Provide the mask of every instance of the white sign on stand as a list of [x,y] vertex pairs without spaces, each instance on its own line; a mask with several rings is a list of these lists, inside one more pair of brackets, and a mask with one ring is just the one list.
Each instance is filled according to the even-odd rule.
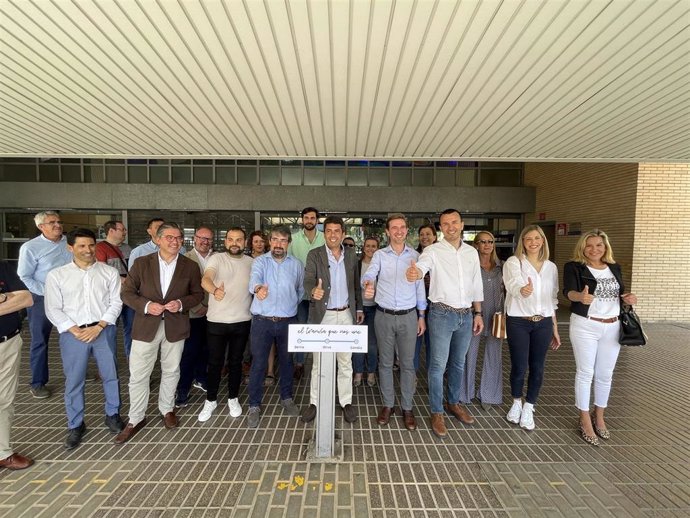
[[318,405],[314,439],[308,448],[307,457],[316,460],[327,461],[336,459],[335,436],[335,394],[336,360],[334,353],[341,352],[366,353],[368,348],[368,326],[356,325],[311,325],[293,324],[289,326],[288,347],[288,352],[312,352],[316,354],[321,354],[318,376]]
[[368,348],[368,327],[361,325],[326,325],[292,324],[289,326],[288,347],[288,352],[343,352],[366,353]]

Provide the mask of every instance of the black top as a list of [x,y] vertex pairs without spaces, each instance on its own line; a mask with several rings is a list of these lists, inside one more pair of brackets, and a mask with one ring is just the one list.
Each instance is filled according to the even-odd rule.
[[[564,265],[564,287],[562,293],[567,299],[569,291],[574,291],[581,292],[585,286],[589,286],[589,293],[594,294],[597,284],[596,279],[589,270],[586,264],[575,261],[571,261]],[[619,294],[625,293],[620,265],[616,263],[608,264],[607,265],[620,286],[620,290]],[[573,313],[587,318],[590,305],[586,305],[580,302],[571,301],[570,311]]]
[[[7,293],[17,291],[27,290],[27,288],[14,271],[6,261],[0,261],[0,293]],[[21,327],[21,321],[20,312],[16,311],[6,315],[0,316],[0,337],[11,334]]]

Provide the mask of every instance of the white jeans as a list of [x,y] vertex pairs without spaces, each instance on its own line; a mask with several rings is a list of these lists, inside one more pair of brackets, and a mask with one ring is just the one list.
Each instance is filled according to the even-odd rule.
[[[352,352],[336,352],[337,370],[337,380],[338,400],[341,407],[351,403],[352,399],[352,379],[353,369],[351,357],[352,357]],[[338,312],[332,311],[327,311],[321,323],[323,325],[353,325],[352,317],[350,309]],[[318,405],[318,384],[320,357],[321,353],[314,353],[311,373],[310,396],[310,404]]]
[[606,408],[610,392],[613,372],[620,349],[619,341],[620,322],[604,323],[591,320],[575,314],[571,314],[570,323],[570,338],[576,363],[575,392],[576,407],[582,411],[590,411],[590,398],[592,379],[594,379],[594,405],[601,408]]

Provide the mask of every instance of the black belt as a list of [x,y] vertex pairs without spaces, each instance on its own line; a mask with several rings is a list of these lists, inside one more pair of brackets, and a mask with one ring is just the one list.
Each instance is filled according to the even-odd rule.
[[21,331],[21,328],[20,328],[15,331],[7,335],[0,337],[0,343],[3,343],[18,335]]
[[327,308],[327,311],[332,311],[341,312],[349,309],[349,305],[344,306],[339,308]]
[[398,316],[403,315],[405,315],[417,309],[414,307],[409,309],[399,310],[392,310],[384,308],[380,307],[382,306],[377,306],[377,310],[378,310],[386,314],[394,315]]
[[278,322],[290,320],[296,317],[292,316],[290,317],[286,317],[268,316],[259,315],[253,315],[255,318],[263,320],[268,320],[274,322]]
[[472,307],[462,308],[456,308],[446,304],[439,302],[431,302],[431,306],[434,307],[459,314],[468,314],[472,311]]
[[85,324],[78,326],[80,329],[84,329],[89,327],[93,327],[99,325],[99,324],[98,320],[97,322],[93,322],[88,324]]

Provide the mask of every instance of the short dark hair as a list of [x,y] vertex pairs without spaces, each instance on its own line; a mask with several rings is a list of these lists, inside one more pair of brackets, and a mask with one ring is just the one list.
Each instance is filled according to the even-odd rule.
[[96,243],[96,237],[95,233],[91,230],[86,228],[77,228],[67,233],[66,239],[69,246],[74,246],[75,242],[76,242],[77,238],[82,237],[91,238]]
[[[238,226],[234,226],[236,227],[232,227],[227,230],[226,235],[230,233],[231,232],[241,232],[246,240],[247,234],[246,236],[246,231],[242,228]],[[207,227],[203,227],[201,228],[205,228]]]
[[302,217],[306,214],[312,212],[314,212],[315,213],[317,218],[321,217],[320,216],[319,210],[313,207],[306,207],[301,211],[301,215]]
[[156,234],[158,238],[162,237],[163,233],[166,229],[175,229],[179,230],[182,237],[184,237],[184,234],[182,230],[177,223],[171,223],[162,223],[158,229]]
[[120,222],[115,220],[109,220],[103,224],[103,227],[105,235],[107,236],[111,230],[116,230],[117,228],[117,224],[122,222]]
[[163,223],[165,222],[165,220],[161,218],[157,217],[158,218],[153,218],[148,221],[146,229],[151,228],[152,224],[159,221]]
[[460,217],[462,221],[462,216],[459,210],[454,208],[447,208],[441,212],[439,216],[439,221],[440,219],[440,217],[444,215],[448,215],[453,213],[457,213]]
[[288,238],[288,242],[290,243],[292,239],[292,236],[290,228],[284,225],[277,225],[271,229],[271,235],[275,234],[284,236]]
[[265,233],[260,230],[255,230],[249,234],[249,236],[247,240],[248,242],[248,248],[251,249],[253,240],[255,236],[258,236],[263,240],[264,244],[264,251],[268,251],[269,248],[268,239]]
[[338,216],[329,216],[324,219],[323,225],[324,231],[328,224],[335,224],[340,225],[341,228],[344,234],[345,231],[345,226],[344,222],[342,218]]

